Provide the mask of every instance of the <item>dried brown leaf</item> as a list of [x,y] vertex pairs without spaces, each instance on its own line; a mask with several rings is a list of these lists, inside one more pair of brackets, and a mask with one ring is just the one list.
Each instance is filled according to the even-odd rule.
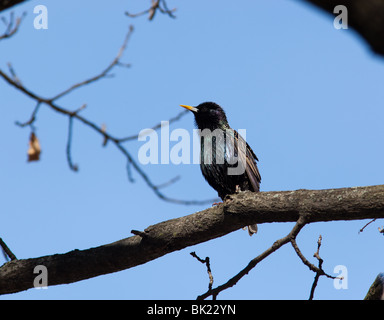
[[39,161],[40,159],[40,157],[41,149],[39,141],[34,132],[31,132],[31,133],[29,141],[28,158],[28,162],[35,161]]

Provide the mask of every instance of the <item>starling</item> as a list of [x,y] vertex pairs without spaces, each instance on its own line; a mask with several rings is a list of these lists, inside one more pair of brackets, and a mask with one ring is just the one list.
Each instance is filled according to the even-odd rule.
[[[200,162],[200,166],[203,176],[207,181],[218,193],[219,196],[223,201],[226,195],[233,194],[239,191],[246,191],[259,192],[261,179],[256,162],[258,159],[251,148],[237,131],[231,128],[228,123],[224,110],[217,104],[213,102],[204,102],[196,107],[180,105],[194,113],[195,123],[199,130],[201,147]],[[247,227],[250,235],[257,232],[257,225],[255,224]]]

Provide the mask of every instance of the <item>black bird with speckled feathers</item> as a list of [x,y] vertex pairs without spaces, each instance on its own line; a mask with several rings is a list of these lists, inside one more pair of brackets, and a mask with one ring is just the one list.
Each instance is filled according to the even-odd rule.
[[[260,188],[261,177],[256,162],[258,159],[251,148],[238,132],[229,126],[225,112],[219,105],[213,102],[204,102],[195,107],[184,105],[180,105],[194,113],[196,126],[200,129],[201,143],[201,156],[200,167],[204,177],[210,185],[217,191],[220,198],[224,200],[226,195],[233,194],[239,191],[246,191],[259,192]],[[257,232],[257,225],[252,225],[247,227],[250,235]]]

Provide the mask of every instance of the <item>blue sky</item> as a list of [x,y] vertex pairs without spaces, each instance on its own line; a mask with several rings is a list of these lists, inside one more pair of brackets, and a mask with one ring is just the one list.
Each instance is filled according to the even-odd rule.
[[[30,1],[14,9],[16,14],[27,13],[18,33],[10,39],[0,41],[0,68],[5,71],[10,61],[23,84],[37,94],[50,98],[73,84],[97,74],[111,62],[121,45],[130,24],[136,27],[122,60],[132,67],[114,69],[115,76],[82,88],[59,100],[58,104],[72,111],[87,103],[81,115],[100,125],[105,122],[111,134],[120,137],[130,135],[174,116],[181,111],[180,104],[196,105],[204,101],[214,101],[223,106],[233,129],[247,129],[247,140],[260,160],[259,167],[262,177],[261,191],[312,189],[376,185],[383,183],[384,94],[383,85],[384,60],[372,54],[367,46],[353,30],[336,30],[333,26],[333,18],[300,1],[220,1],[168,1],[169,8],[177,7],[175,20],[159,13],[151,23],[144,17],[132,19],[124,15],[124,11],[137,12],[149,6],[149,1],[114,1],[106,7],[102,1]],[[70,172],[66,160],[67,118],[42,105],[35,126],[42,149],[41,162],[26,163],[30,129],[16,127],[15,121],[28,121],[35,103],[0,79],[1,132],[0,183],[0,235],[19,258],[29,258],[98,246],[131,236],[130,229],[142,230],[150,225],[205,209],[208,205],[184,206],[165,202],[156,197],[137,173],[133,172],[134,184],[128,181],[125,166],[126,160],[111,143],[104,149],[99,135],[75,120],[73,131],[72,158],[79,166],[79,173]],[[291,230],[292,223],[260,224],[258,234],[251,238],[242,229],[217,239],[176,252],[131,269],[75,283],[3,296],[0,299],[193,299],[207,290],[208,278],[204,266],[188,255],[193,250],[201,257],[210,256],[215,286],[222,284],[244,267],[249,261]],[[332,280],[321,277],[315,295],[316,299],[362,299],[383,265],[384,258],[376,253],[384,238],[376,229],[384,224],[378,219],[358,235],[359,230],[367,221],[317,223],[305,226],[297,240],[302,251],[313,264],[319,233],[324,237],[320,253],[325,271],[332,274],[335,266],[344,264],[348,271],[348,289],[335,290]],[[235,286],[221,293],[219,299],[308,299],[314,276],[287,245],[262,262]],[[169,197],[190,200],[215,198],[217,193],[203,180],[198,165],[158,165],[142,166],[155,183],[161,183],[180,174],[181,180],[163,190]],[[48,30],[36,30],[33,26],[33,7],[39,4],[47,5],[48,13]],[[183,128],[193,132],[193,116],[188,114],[170,128]],[[142,142],[135,141],[125,144],[135,158]]]

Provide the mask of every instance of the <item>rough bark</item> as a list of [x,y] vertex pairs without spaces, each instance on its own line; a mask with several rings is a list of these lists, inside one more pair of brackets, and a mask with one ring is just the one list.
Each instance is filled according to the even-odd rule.
[[16,5],[26,1],[27,0],[0,0],[0,12],[4,10],[8,9]]
[[383,273],[378,274],[378,275],[373,283],[370,288],[364,300],[384,300],[384,292],[383,288],[384,282],[384,273]]
[[247,192],[229,196],[223,204],[189,215],[150,226],[142,232],[135,232],[137,235],[109,244],[85,250],[74,250],[64,254],[58,254],[28,259],[13,260],[4,264],[0,269],[0,294],[19,292],[33,287],[33,281],[36,276],[33,271],[37,265],[44,265],[48,271],[48,285],[54,285],[70,283],[130,268],[148,262],[171,252],[225,235],[244,226],[256,223],[260,224],[271,222],[294,222],[304,216],[307,223],[322,221],[349,220],[384,218],[384,185],[377,186],[319,190],[305,190],[255,193]]

